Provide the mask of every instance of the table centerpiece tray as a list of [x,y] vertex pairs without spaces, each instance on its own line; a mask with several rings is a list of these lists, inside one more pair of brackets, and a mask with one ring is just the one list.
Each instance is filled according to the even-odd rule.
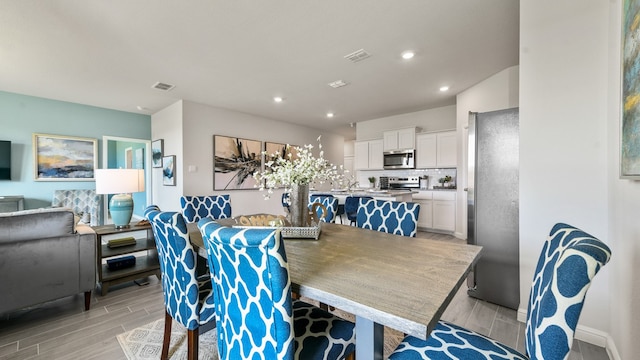
[[276,228],[280,229],[282,238],[287,239],[309,239],[318,240],[321,230],[320,224],[313,221],[308,226],[302,227],[293,227],[284,215],[260,214],[254,214],[252,215],[243,215],[228,219],[218,219],[217,221],[223,225],[238,228]]

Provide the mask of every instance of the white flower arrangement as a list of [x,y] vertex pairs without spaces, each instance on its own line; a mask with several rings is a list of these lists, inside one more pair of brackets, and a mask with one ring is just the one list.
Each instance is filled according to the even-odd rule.
[[328,162],[324,157],[324,152],[320,141],[321,137],[317,137],[319,153],[317,158],[312,153],[314,146],[310,144],[305,145],[302,147],[291,147],[295,150],[296,156],[294,157],[291,151],[286,151],[285,158],[280,154],[267,154],[263,152],[264,155],[271,159],[265,163],[265,171],[254,173],[254,177],[259,185],[255,185],[262,191],[267,190],[267,192],[264,196],[267,200],[273,192],[273,188],[284,187],[286,192],[291,191],[292,185],[307,185],[314,182],[321,184],[326,182],[335,183],[341,182],[343,177],[342,166],[338,167]]

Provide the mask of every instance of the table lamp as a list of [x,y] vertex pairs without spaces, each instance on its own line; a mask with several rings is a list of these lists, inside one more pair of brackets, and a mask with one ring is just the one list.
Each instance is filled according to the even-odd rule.
[[133,211],[133,201],[131,193],[144,191],[144,170],[140,169],[95,169],[96,191],[97,194],[114,194],[109,202],[109,211],[114,224],[116,228],[125,228],[129,226]]

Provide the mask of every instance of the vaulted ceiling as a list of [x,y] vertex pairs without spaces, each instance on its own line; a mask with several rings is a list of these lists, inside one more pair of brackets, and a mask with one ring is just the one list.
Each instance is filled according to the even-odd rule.
[[[456,94],[503,69],[518,64],[519,2],[515,0],[324,0],[224,1],[218,0],[161,1],[152,0],[0,0],[0,90],[132,112],[151,114],[181,99],[331,131],[354,139],[355,133],[349,123],[453,104]],[[344,57],[361,49],[370,55],[355,63]],[[172,90],[164,91],[151,87],[158,82],[175,85]],[[407,49],[415,52],[413,59],[405,60],[401,55]],[[347,86],[333,88],[328,84],[339,80]],[[279,103],[272,101],[276,95],[284,99]],[[439,90],[443,85],[450,88],[445,93]],[[336,115],[327,119],[328,111]]]

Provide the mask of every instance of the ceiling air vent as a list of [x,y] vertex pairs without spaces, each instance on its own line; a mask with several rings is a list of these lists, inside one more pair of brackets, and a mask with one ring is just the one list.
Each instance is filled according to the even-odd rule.
[[159,82],[157,82],[151,87],[153,88],[161,90],[166,91],[172,90],[175,86],[175,85],[168,84]]
[[347,83],[342,80],[337,80],[335,81],[328,84],[328,85],[333,88],[337,88],[342,87],[347,85],[349,83]]
[[353,62],[358,62],[372,56],[363,49],[361,49],[349,54],[344,56],[344,58]]

